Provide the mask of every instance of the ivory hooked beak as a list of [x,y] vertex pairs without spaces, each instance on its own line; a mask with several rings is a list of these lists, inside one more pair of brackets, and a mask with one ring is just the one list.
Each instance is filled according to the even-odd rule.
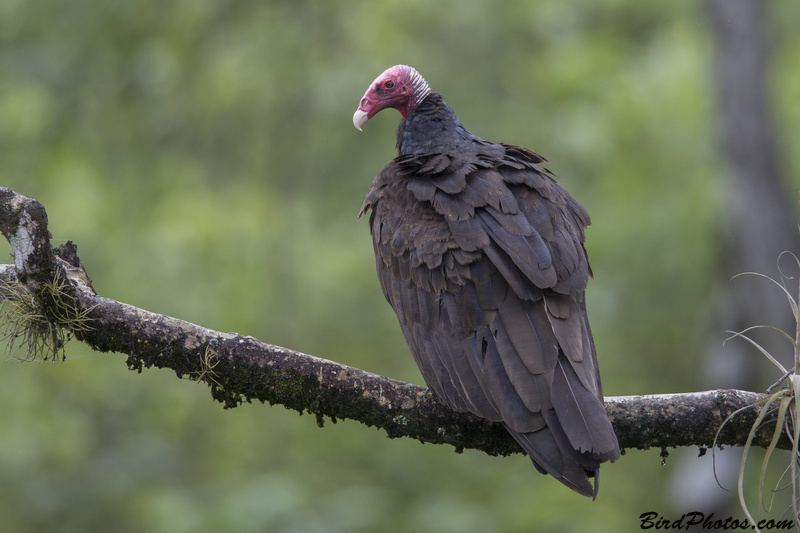
[[353,116],[353,124],[357,130],[362,131],[362,127],[364,123],[368,120],[368,112],[363,110],[359,108],[356,111]]

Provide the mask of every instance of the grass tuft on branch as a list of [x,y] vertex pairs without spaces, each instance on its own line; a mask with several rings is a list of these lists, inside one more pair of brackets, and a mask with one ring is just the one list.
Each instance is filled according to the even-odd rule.
[[66,358],[64,348],[74,332],[86,332],[91,330],[89,315],[91,309],[82,309],[73,296],[69,282],[59,271],[54,278],[39,288],[37,295],[27,286],[16,281],[0,280],[0,293],[3,297],[0,307],[0,341],[7,342],[8,355],[20,361],[62,361]]

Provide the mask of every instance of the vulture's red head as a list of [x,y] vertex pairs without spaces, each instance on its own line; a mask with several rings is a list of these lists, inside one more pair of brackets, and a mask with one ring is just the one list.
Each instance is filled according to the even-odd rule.
[[359,105],[353,117],[354,126],[360,131],[364,123],[380,111],[386,108],[393,108],[398,110],[404,118],[431,92],[427,83],[415,69],[406,65],[396,65],[386,70],[371,84],[361,100]]

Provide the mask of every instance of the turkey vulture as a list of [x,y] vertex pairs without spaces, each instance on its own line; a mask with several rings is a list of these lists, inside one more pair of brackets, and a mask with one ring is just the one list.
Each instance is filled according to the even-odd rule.
[[540,155],[521,147],[487,142],[466,130],[446,103],[411,66],[399,65],[387,69],[369,86],[353,117],[356,129],[384,108],[396,108],[403,116],[397,131],[398,155],[376,176],[360,212],[369,213],[378,276],[385,296],[396,313],[402,332],[427,385],[449,408],[503,423],[541,473],[548,473],[579,494],[596,497],[599,463],[619,458],[619,445],[604,407],[596,353],[586,313],[584,292],[591,272],[583,242],[590,219],[585,209],[556,183]]

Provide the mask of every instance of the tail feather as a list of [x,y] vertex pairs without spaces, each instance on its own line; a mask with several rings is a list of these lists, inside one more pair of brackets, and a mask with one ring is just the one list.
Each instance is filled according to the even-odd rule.
[[585,388],[569,362],[561,354],[556,369],[551,394],[555,411],[559,424],[572,448],[580,452],[588,452],[600,460],[616,460],[619,456],[619,448],[616,436],[603,404],[594,394]]
[[[561,427],[557,424],[553,425],[549,421],[547,426],[535,432],[523,433],[517,432],[507,427],[508,431],[528,454],[533,464],[540,473],[551,475],[557,480],[572,490],[580,494],[594,499],[597,494],[597,483],[600,462],[592,459],[586,454],[581,454],[569,446],[564,446],[555,435]],[[595,484],[591,483],[590,476],[595,478]]]
[[615,433],[601,401],[584,387],[570,364],[562,353],[559,357],[552,389],[554,407],[541,412],[547,425],[539,430],[531,432],[517,432],[506,423],[506,428],[528,454],[538,471],[549,474],[569,488],[585,496],[595,498],[598,490],[600,464],[605,461],[615,461],[619,456],[619,448]]

